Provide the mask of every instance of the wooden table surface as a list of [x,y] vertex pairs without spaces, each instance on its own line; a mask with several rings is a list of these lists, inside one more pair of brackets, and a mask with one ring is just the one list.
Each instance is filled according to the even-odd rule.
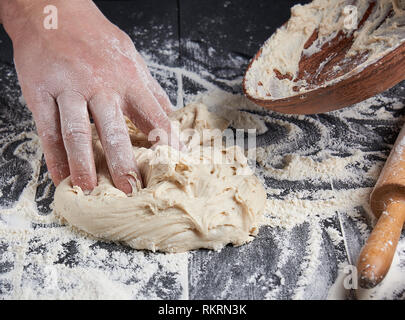
[[[201,250],[190,252],[186,258],[186,286],[174,272],[165,272],[162,265],[138,291],[145,297],[168,299],[263,299],[267,298],[290,299],[296,296],[297,290],[301,290],[301,297],[311,299],[327,297],[329,289],[338,277],[338,266],[343,263],[353,264],[365,239],[360,229],[365,223],[370,231],[370,222],[367,216],[356,218],[343,214],[337,214],[330,219],[320,220],[321,242],[313,279],[303,285],[299,282],[307,265],[309,235],[311,226],[306,222],[288,231],[281,228],[262,227],[258,237],[252,243],[238,248],[227,247],[220,252]],[[198,74],[206,81],[226,91],[236,93],[241,92],[240,83],[229,85],[232,80],[240,79],[250,59],[262,44],[289,16],[289,7],[298,1],[222,0],[139,0],[135,1],[95,1],[106,16],[130,35],[139,51],[157,64]],[[267,123],[269,130],[258,138],[259,145],[279,143],[283,148],[282,155],[294,154],[311,155],[321,148],[319,134],[313,123],[319,123],[329,131],[330,154],[346,157],[344,144],[366,152],[371,161],[382,165],[402,124],[403,109],[383,103],[377,107],[393,116],[388,120],[380,120],[376,113],[363,120],[342,121],[336,113],[298,118],[259,110],[257,115],[291,123],[302,128],[302,141],[293,144],[284,139],[288,133],[271,121]],[[15,208],[24,190],[34,178],[33,169],[29,162],[16,154],[15,150],[29,139],[23,132],[36,132],[30,113],[19,101],[20,91],[13,65],[11,42],[2,29],[0,35],[0,199],[1,208]],[[32,222],[37,234],[26,241],[26,247],[23,257],[13,256],[13,244],[0,234],[0,297],[6,298],[30,280],[35,281],[34,273],[28,268],[34,264],[32,254],[45,254],[49,249],[40,234],[52,228],[62,228],[58,225]],[[38,217],[52,216],[51,206],[54,188],[49,178],[42,158],[34,199]],[[267,179],[266,183],[283,191],[279,195],[268,193],[268,197],[285,197],[297,190],[318,191],[331,186],[309,180]],[[72,235],[72,239],[61,244],[64,250],[52,264],[65,266],[73,271],[84,263],[78,253],[77,235]],[[179,105],[179,79],[163,79],[158,67],[152,65],[151,70],[168,93],[174,105]],[[116,252],[133,258],[134,251],[126,246],[89,239],[89,249],[102,248],[111,254]],[[355,181],[333,180],[333,188],[348,190],[373,186],[376,179],[360,178]],[[189,77],[182,77],[181,97],[185,98],[206,89]],[[405,100],[405,86],[401,84],[384,93],[384,97],[395,99],[403,104]],[[344,242],[335,245],[326,229],[333,228],[345,238]],[[401,298],[405,289],[405,281],[401,282],[393,297]],[[25,281],[16,282],[15,271],[20,264],[24,266],[19,277]],[[99,260],[99,270],[104,270],[109,261]],[[155,253],[141,253],[153,263]],[[140,267],[134,258],[132,262],[134,270]],[[35,267],[39,270],[43,267],[39,264]],[[364,208],[355,208],[361,213]],[[285,243],[279,239],[289,239]]]

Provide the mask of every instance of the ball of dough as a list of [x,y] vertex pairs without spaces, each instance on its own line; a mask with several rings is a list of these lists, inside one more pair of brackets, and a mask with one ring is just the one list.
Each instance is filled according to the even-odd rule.
[[[55,192],[55,213],[69,224],[98,238],[122,242],[136,249],[148,249],[153,251],[180,252],[201,248],[218,250],[230,243],[238,246],[250,241],[257,233],[265,207],[266,193],[261,183],[253,174],[241,149],[237,146],[215,148],[204,140],[207,135],[197,134],[198,140],[192,138],[187,141],[187,145],[198,144],[201,148],[193,148],[188,152],[179,152],[164,144],[151,149],[146,137],[129,122],[127,122],[136,160],[144,181],[144,188],[139,190],[128,196],[113,186],[105,160],[102,148],[95,131],[93,137],[93,144],[98,175],[98,186],[89,194],[85,194],[78,186],[72,186],[69,177],[60,183]],[[199,134],[208,129],[213,131],[213,136],[224,130],[228,126],[228,122],[209,112],[203,104],[193,104],[171,114],[171,120],[179,122],[182,132],[192,129]],[[227,161],[213,161],[219,157]]]

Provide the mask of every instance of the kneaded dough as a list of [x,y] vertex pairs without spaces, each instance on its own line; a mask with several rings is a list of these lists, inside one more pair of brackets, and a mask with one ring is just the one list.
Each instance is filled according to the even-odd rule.
[[[135,128],[131,122],[127,122],[136,160],[144,181],[144,188],[128,196],[113,186],[105,160],[102,147],[94,129],[93,144],[98,175],[98,186],[87,196],[79,187],[71,185],[70,178],[66,178],[55,190],[55,213],[73,226],[101,239],[123,242],[136,249],[148,249],[153,251],[180,252],[201,248],[218,250],[229,243],[238,246],[250,241],[257,234],[265,206],[266,196],[264,188],[248,166],[246,157],[238,146],[213,148],[200,138],[187,140],[187,144],[198,143],[202,148],[188,152],[181,152],[178,158],[170,157],[171,152],[176,152],[171,147],[162,145],[149,149],[150,145],[145,135]],[[228,122],[211,113],[201,104],[192,104],[170,115],[171,120],[179,122],[181,131],[192,129],[201,134],[203,129],[217,129],[216,134],[220,133],[228,126]],[[220,155],[227,158],[226,164],[213,161],[214,157]]]

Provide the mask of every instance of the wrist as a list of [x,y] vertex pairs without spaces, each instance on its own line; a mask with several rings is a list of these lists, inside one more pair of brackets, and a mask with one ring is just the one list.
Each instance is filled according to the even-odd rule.
[[46,0],[34,0],[36,1],[28,0],[0,0],[0,21],[11,38],[18,33],[18,32],[27,22],[33,14],[33,11],[40,11],[35,9],[40,7],[43,8],[46,4]]

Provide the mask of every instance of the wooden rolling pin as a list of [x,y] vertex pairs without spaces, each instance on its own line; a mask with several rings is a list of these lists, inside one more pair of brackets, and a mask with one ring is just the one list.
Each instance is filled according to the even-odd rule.
[[379,220],[362,250],[358,260],[359,283],[362,288],[372,288],[382,281],[390,268],[401,233],[405,219],[405,125],[400,132],[393,148],[388,158],[370,197],[370,201],[372,212]]

